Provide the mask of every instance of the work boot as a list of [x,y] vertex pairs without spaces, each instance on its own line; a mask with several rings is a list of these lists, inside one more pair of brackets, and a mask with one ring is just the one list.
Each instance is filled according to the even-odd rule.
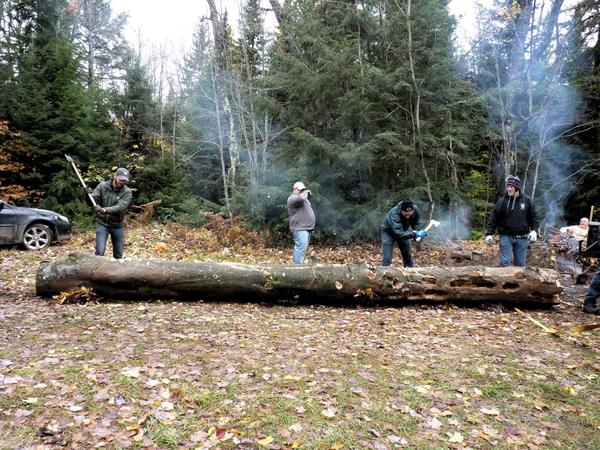
[[599,314],[599,310],[598,309],[594,304],[590,303],[584,303],[583,307],[583,311],[587,313],[594,314]]

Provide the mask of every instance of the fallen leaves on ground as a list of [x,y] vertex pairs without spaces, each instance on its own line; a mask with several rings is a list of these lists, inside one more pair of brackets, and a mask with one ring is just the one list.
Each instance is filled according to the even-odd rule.
[[[75,235],[74,241],[35,253],[9,249],[0,250],[0,321],[0,440],[5,448],[69,448],[226,449],[248,448],[349,449],[440,448],[600,448],[599,330],[581,325],[588,318],[579,310],[584,289],[567,281],[561,304],[551,309],[524,310],[524,314],[554,330],[585,330],[563,334],[558,340],[511,308],[501,305],[461,308],[450,305],[419,305],[388,307],[304,305],[222,302],[117,302],[48,301],[35,297],[35,273],[39,263],[76,251],[93,252],[92,234]],[[245,234],[237,245],[230,233],[152,225],[128,229],[127,257],[289,263],[292,247],[265,247],[254,234]],[[336,247],[311,246],[309,257],[313,262],[378,264],[378,245],[353,245]],[[423,244],[414,250],[419,265],[453,265],[447,246]],[[495,260],[494,252],[467,241],[453,244],[462,256],[477,249],[479,261],[465,260],[464,265]]]

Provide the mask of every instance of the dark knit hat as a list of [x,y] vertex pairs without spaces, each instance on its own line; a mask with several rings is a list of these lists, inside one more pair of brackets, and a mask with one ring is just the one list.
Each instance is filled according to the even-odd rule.
[[400,207],[401,211],[410,212],[414,210],[414,205],[411,199],[406,199],[401,201]]
[[516,189],[520,191],[521,189],[521,181],[518,177],[511,175],[509,175],[506,180],[506,184],[507,186],[511,185],[515,187]]

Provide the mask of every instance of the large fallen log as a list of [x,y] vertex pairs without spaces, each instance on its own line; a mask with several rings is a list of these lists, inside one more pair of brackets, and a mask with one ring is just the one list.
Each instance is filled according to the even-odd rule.
[[293,300],[305,302],[331,301],[356,302],[364,299],[406,302],[417,301],[456,301],[554,304],[559,301],[558,294],[562,291],[556,270],[529,267],[524,268],[458,267],[425,267],[408,269],[378,266],[325,264],[311,265],[255,265],[221,262],[186,262],[162,260],[116,260],[84,254],[72,254],[68,257],[39,265],[35,287],[39,296],[50,296],[84,287],[91,289],[101,297],[133,300],[144,299],[269,300]]

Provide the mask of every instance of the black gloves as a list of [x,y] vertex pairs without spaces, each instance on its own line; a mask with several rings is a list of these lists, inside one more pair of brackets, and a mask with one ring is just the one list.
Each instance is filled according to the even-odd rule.
[[95,213],[106,213],[106,209],[102,207],[99,205],[94,205],[93,209]]

